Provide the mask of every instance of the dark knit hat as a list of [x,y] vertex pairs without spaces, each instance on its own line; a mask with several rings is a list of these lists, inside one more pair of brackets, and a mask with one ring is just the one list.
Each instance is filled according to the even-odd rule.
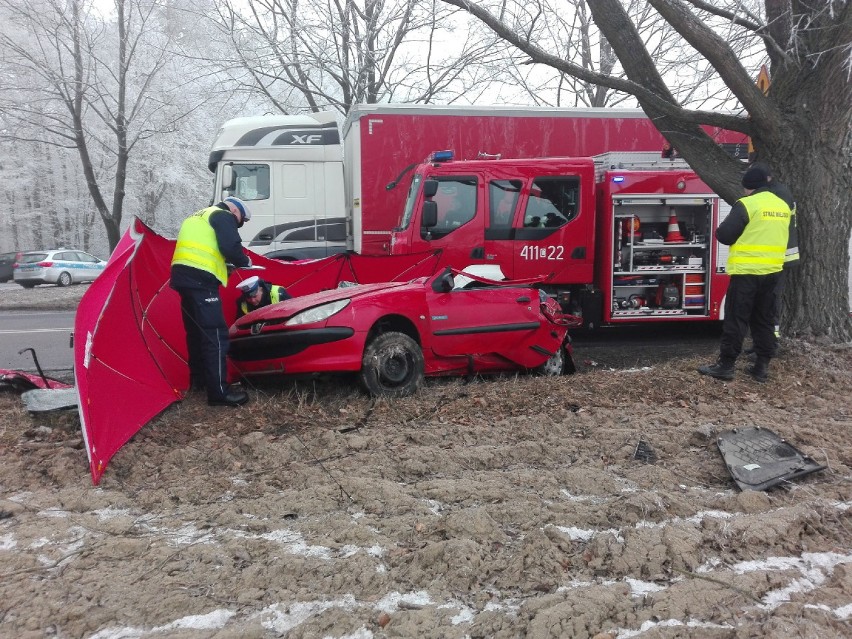
[[742,179],[742,186],[747,189],[752,190],[758,189],[767,186],[771,175],[767,166],[760,163],[756,163],[749,168],[745,173]]

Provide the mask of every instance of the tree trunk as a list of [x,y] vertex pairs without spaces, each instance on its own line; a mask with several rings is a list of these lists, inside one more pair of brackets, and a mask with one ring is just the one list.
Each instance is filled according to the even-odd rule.
[[785,121],[771,130],[768,136],[755,138],[756,147],[780,180],[789,186],[796,200],[801,264],[788,272],[782,316],[782,332],[786,334],[840,341],[852,341],[849,290],[849,239],[852,228],[852,95],[847,77],[833,78],[823,72],[835,65],[824,65],[819,70],[800,71],[799,82],[779,83],[771,88],[770,96],[784,107]]

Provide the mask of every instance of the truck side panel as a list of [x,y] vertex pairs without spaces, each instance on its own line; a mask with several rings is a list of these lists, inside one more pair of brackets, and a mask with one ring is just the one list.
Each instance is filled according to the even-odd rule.
[[718,246],[714,232],[718,222],[720,199],[689,169],[647,170],[626,168],[605,170],[598,184],[597,255],[595,286],[602,294],[602,322],[611,324],[657,321],[682,321],[717,320],[721,318],[721,304],[729,280],[718,263]]

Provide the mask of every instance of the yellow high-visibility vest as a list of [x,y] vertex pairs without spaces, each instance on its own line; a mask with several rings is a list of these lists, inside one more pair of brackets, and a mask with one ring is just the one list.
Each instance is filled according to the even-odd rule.
[[727,273],[734,275],[764,275],[780,271],[783,269],[788,241],[791,210],[787,202],[770,192],[764,191],[743,198],[739,200],[745,207],[750,220],[739,239],[731,246],[727,266]]
[[201,210],[188,217],[181,226],[171,264],[180,264],[201,270],[213,274],[223,286],[227,285],[228,277],[227,268],[224,257],[219,249],[215,231],[208,221],[211,214],[222,211],[219,207],[213,206]]
[[[281,287],[272,285],[270,292],[270,296],[271,304],[275,304],[281,301],[280,290],[281,292]],[[255,310],[255,308],[249,308],[247,301],[244,298],[240,303],[240,308],[243,314],[248,314],[251,310]]]

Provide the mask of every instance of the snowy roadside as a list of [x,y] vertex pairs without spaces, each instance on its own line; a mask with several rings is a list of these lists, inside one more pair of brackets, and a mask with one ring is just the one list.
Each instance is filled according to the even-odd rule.
[[53,285],[40,285],[30,289],[25,289],[18,285],[11,283],[0,284],[0,311],[19,310],[75,310],[82,296],[88,288],[90,284],[79,284],[66,287],[60,287]]

